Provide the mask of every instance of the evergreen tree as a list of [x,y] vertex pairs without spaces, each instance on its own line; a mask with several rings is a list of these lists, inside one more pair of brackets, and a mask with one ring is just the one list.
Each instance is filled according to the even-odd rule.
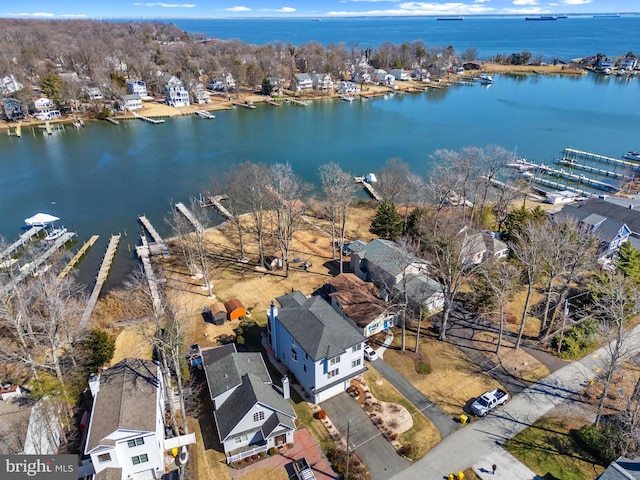
[[626,276],[631,278],[635,284],[640,283],[640,251],[632,246],[631,242],[625,242],[620,245],[615,258],[615,266]]
[[395,240],[402,234],[403,226],[402,218],[398,212],[393,202],[382,202],[378,208],[369,230],[373,234],[377,235],[381,238],[389,240]]
[[81,342],[81,348],[85,353],[87,357],[87,369],[91,372],[96,372],[106,363],[112,359],[115,349],[115,339],[110,336],[109,333],[99,328],[93,328],[89,333],[86,339]]
[[63,100],[62,95],[62,90],[63,82],[59,75],[51,72],[45,73],[47,74],[42,75],[40,83],[42,92],[50,99],[59,106]]

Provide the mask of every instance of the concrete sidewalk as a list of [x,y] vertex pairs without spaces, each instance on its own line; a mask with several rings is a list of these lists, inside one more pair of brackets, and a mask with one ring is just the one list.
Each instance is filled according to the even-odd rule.
[[[501,448],[497,448],[481,461],[473,465],[473,471],[483,480],[543,480],[537,475],[508,452]],[[495,474],[493,474],[492,465],[496,465],[497,468]]]

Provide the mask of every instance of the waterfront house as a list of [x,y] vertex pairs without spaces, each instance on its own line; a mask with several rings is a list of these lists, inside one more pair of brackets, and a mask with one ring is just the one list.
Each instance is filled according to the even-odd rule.
[[231,73],[223,73],[222,78],[227,89],[227,91],[232,91],[236,89],[236,82],[234,78]]
[[391,86],[395,81],[395,77],[386,71],[382,69],[377,69],[372,72],[372,80],[377,84]]
[[23,84],[17,81],[12,73],[8,75],[0,78],[0,95],[10,95],[22,89],[23,88]]
[[360,88],[358,87],[356,83],[348,81],[340,81],[338,84],[338,88],[337,90],[339,94],[351,94],[358,93],[360,92]]
[[122,110],[127,111],[132,111],[142,109],[143,105],[142,100],[139,94],[129,94],[122,96],[121,106]]
[[211,103],[211,94],[207,91],[201,82],[196,83],[193,95],[194,103],[199,104],[206,104]]
[[425,69],[414,69],[411,74],[411,78],[416,81],[423,81],[421,82],[429,81],[430,75],[430,73]]
[[5,98],[1,100],[2,104],[2,118],[9,122],[15,122],[24,119],[26,114],[22,103],[18,100],[11,98]]
[[128,90],[130,94],[136,94],[140,96],[140,97],[144,97],[148,96],[147,86],[145,82],[141,80],[129,79],[126,83]]
[[330,73],[314,73],[310,75],[312,82],[314,90],[325,91],[329,91],[333,89],[333,82]]
[[364,337],[368,337],[397,325],[397,315],[386,301],[381,298],[387,296],[386,292],[377,293],[375,286],[371,283],[365,282],[352,273],[343,273],[329,280],[322,289],[323,295],[327,297],[332,307],[357,328]]
[[633,71],[638,65],[638,59],[634,56],[623,57],[619,62],[618,67],[621,70]]
[[282,93],[281,89],[281,85],[283,85],[284,81],[277,78],[277,77],[270,76],[265,78],[262,85],[262,93],[265,94],[279,95]]
[[[613,257],[618,250],[619,246],[624,242],[629,241],[631,234],[631,230],[624,221],[620,220],[621,216],[614,214],[618,219],[612,217],[608,211],[603,211],[593,204],[589,205],[588,204],[582,205],[565,205],[558,213],[552,214],[551,219],[554,221],[559,221],[572,220],[577,222],[595,236],[599,243],[598,256],[598,260],[603,263],[608,263]],[[612,205],[607,205],[612,211],[617,209]]]
[[390,74],[394,76],[396,80],[403,81],[409,81],[411,78],[410,73],[403,69],[393,69],[389,71],[389,75]]
[[288,380],[283,380],[282,393],[274,386],[261,354],[253,352],[237,352],[234,344],[228,344],[220,347],[205,349],[200,352],[214,411],[213,415],[220,440],[229,463],[266,451],[270,448],[293,443],[294,437],[296,415],[290,403],[289,386]]
[[127,358],[99,374],[90,378],[89,384],[93,397],[93,401],[84,453],[90,457],[95,473],[95,480],[158,479],[164,474],[167,465],[176,464],[168,454],[175,448],[185,451],[188,444],[195,443],[195,434],[184,435],[165,438],[165,393],[171,398],[174,394],[165,391],[159,365],[155,362],[139,359]]
[[300,92],[312,89],[313,87],[313,82],[309,74],[305,73],[295,73],[291,81],[290,89],[297,92]]
[[362,84],[371,83],[372,79],[371,75],[368,71],[362,70],[358,70],[352,74],[352,80],[358,84]]
[[34,115],[37,119],[42,121],[60,118],[61,116],[60,110],[56,109],[53,101],[45,97],[41,97],[34,100],[33,105],[33,111]]
[[605,55],[604,55],[597,57],[596,63],[595,65],[598,70],[605,72],[610,71],[614,68],[615,64],[613,60]]
[[85,94],[88,100],[93,101],[98,100],[102,100],[104,97],[99,87],[85,87]]
[[225,88],[225,84],[223,79],[218,77],[215,77],[210,80],[207,85],[207,89],[217,91],[223,91]]
[[412,309],[417,310],[433,311],[443,306],[444,299],[441,285],[428,275],[429,265],[426,261],[409,254],[393,241],[376,239],[368,243],[361,241],[349,243],[351,270],[360,278],[365,281],[371,281],[379,288],[387,291],[392,300],[404,301],[405,297]]
[[363,361],[363,349],[365,338],[355,327],[338,313],[321,296],[305,297],[300,291],[278,297],[279,309],[273,301],[267,312],[267,349],[276,359],[284,364],[309,396],[313,403],[320,403],[344,391],[349,387],[351,379],[363,374],[366,370]]
[[167,83],[163,89],[166,104],[169,106],[178,108],[188,106],[190,105],[189,94],[181,82],[179,83]]

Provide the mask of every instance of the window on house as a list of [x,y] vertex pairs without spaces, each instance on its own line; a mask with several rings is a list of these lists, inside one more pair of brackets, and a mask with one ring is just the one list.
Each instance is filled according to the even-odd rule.
[[234,443],[237,445],[241,444],[247,441],[248,441],[248,437],[245,433],[245,435],[241,435],[234,438]]
[[111,461],[111,457],[110,453],[104,453],[97,456],[99,463],[102,463]]
[[148,455],[146,454],[143,454],[132,457],[131,457],[133,465],[139,465],[137,464],[148,462]]
[[292,359],[293,361],[297,361],[298,357],[296,350],[292,349],[291,352]]
[[306,365],[303,365],[303,369],[305,373],[307,370]]
[[129,448],[145,444],[144,443],[144,439],[143,437],[139,437],[134,439],[128,440],[127,444]]
[[362,346],[362,344],[357,344],[357,345],[352,347],[352,352],[356,352],[361,350]]
[[339,371],[339,369],[336,369],[329,371],[327,375],[327,378],[332,378],[338,375]]
[[332,366],[338,364],[340,361],[340,355],[339,355],[335,357],[331,359],[330,358],[329,364]]
[[254,422],[263,421],[265,417],[264,411],[259,411],[253,415],[253,418]]
[[353,369],[361,365],[361,359],[359,358],[354,360],[353,360],[351,365]]
[[297,347],[298,345],[294,338],[291,339],[292,347]]

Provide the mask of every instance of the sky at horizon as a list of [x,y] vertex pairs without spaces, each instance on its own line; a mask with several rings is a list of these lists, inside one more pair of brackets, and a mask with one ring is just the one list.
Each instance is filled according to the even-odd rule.
[[640,13],[640,0],[472,0],[437,2],[423,2],[396,0],[185,0],[161,2],[146,2],[131,0],[110,0],[106,2],[67,0],[25,0],[20,2],[0,2],[0,17],[11,18],[67,19],[80,18],[221,18],[290,17],[339,17],[362,16],[476,15],[594,14],[599,13]]

